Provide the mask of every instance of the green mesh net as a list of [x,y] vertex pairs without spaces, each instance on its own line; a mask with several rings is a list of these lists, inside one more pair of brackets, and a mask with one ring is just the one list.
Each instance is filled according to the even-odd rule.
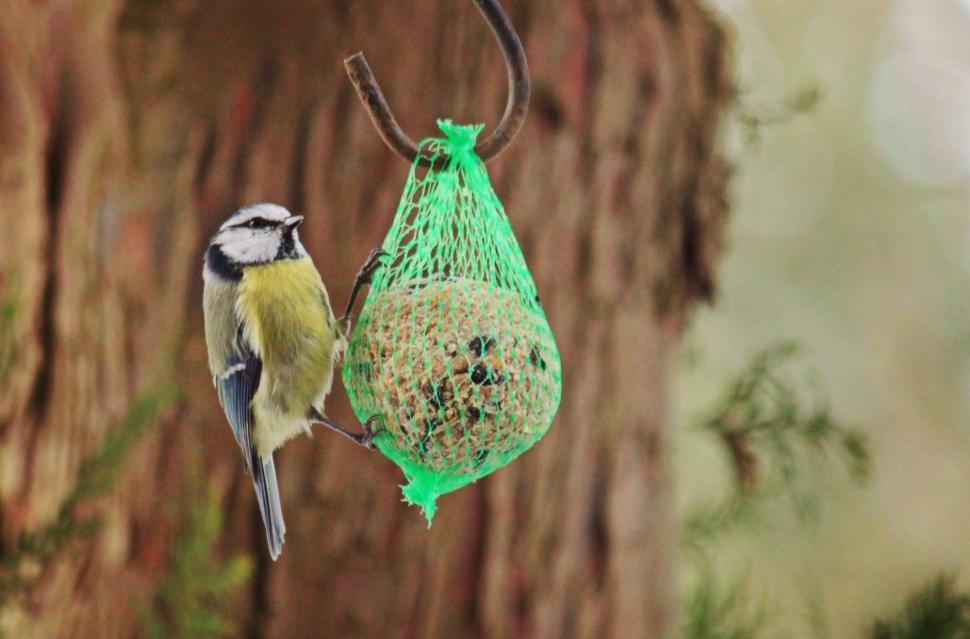
[[381,248],[389,254],[376,274],[349,343],[342,374],[354,411],[361,421],[380,414],[384,430],[374,439],[379,450],[402,469],[409,483],[402,490],[408,503],[420,505],[430,524],[438,496],[458,489],[509,463],[546,433],[558,408],[561,391],[561,361],[532,278],[502,205],[492,188],[484,165],[473,149],[482,126],[458,126],[446,120],[438,123],[446,138],[422,141],[421,149],[432,165],[421,178],[417,163],[413,164],[392,226]]

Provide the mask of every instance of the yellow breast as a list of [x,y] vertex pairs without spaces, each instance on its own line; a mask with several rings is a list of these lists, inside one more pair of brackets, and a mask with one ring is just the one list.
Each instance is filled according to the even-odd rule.
[[237,299],[237,314],[242,318],[245,337],[263,362],[263,374],[259,393],[278,404],[280,411],[290,413],[305,412],[316,398],[330,385],[337,335],[328,297],[320,276],[309,258],[285,260],[244,268]]

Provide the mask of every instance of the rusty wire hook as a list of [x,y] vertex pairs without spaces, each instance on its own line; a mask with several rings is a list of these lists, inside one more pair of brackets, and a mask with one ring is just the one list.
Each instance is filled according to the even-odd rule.
[[[506,107],[500,123],[488,138],[476,145],[475,152],[486,163],[497,156],[508,146],[523,124],[527,110],[530,96],[530,86],[526,56],[520,40],[506,15],[496,0],[473,0],[490,26],[500,46],[507,68],[509,91]],[[412,139],[401,129],[390,109],[376,80],[361,51],[345,59],[344,64],[348,74],[374,126],[387,146],[410,163],[419,156],[419,149]],[[424,166],[429,166],[429,158],[421,156],[420,163]]]

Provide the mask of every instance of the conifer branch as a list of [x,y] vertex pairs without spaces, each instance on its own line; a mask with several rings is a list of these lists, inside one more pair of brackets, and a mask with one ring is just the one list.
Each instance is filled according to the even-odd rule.
[[920,590],[912,594],[894,618],[878,621],[874,623],[869,634],[870,639],[970,639],[970,594],[956,590],[955,579],[951,576],[944,575],[938,577]]
[[[173,546],[167,570],[156,595],[152,612],[145,620],[145,636],[160,639],[216,639],[237,636],[237,629],[228,614],[233,599],[252,574],[253,564],[251,558],[242,553],[223,561],[216,558],[216,546],[223,529],[223,520],[218,495],[214,490],[208,490],[201,498],[197,497],[188,509],[179,535]],[[201,477],[197,474],[189,490],[195,494],[204,489]]]
[[0,608],[5,607],[37,585],[57,559],[76,541],[93,538],[100,529],[102,522],[98,514],[80,516],[77,511],[81,503],[109,492],[116,482],[131,448],[159,419],[162,413],[179,395],[175,388],[165,388],[134,401],[118,428],[108,433],[99,449],[81,463],[73,487],[63,500],[53,521],[36,530],[22,533],[17,539],[12,549],[0,556]]

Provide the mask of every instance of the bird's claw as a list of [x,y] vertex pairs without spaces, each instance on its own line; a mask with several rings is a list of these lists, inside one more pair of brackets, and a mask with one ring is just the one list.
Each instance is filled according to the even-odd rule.
[[374,274],[381,265],[381,259],[389,254],[381,249],[377,248],[371,251],[367,259],[356,276],[345,310],[339,321],[346,335],[350,332],[352,313],[357,297],[362,287],[370,284]]
[[363,433],[359,443],[363,446],[371,450],[377,449],[373,441],[376,436],[384,432],[386,430],[382,428],[374,430],[373,425],[376,422],[381,420],[381,415],[373,415],[366,420],[362,425]]
[[368,257],[358,274],[357,281],[363,284],[370,284],[374,274],[382,264],[380,259],[389,255],[389,253],[379,248],[374,248],[370,253]]

